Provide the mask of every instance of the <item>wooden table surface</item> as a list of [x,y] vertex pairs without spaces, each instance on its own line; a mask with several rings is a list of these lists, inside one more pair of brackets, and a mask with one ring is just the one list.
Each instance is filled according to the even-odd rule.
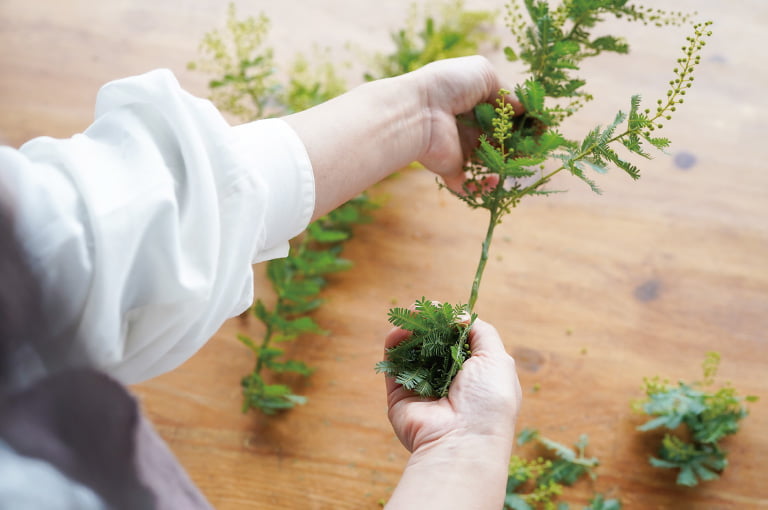
[[[495,324],[518,361],[525,399],[518,427],[535,427],[554,439],[572,443],[582,432],[591,435],[591,452],[602,460],[597,482],[578,485],[569,500],[584,504],[594,488],[622,498],[627,509],[768,509],[768,366],[768,75],[764,29],[768,24],[768,4],[763,0],[685,0],[674,4],[716,21],[691,94],[665,133],[674,141],[670,154],[643,164],[643,178],[635,184],[618,171],[599,179],[606,193],[600,197],[566,176],[555,183],[569,193],[526,200],[499,228],[478,306],[481,316]],[[231,319],[196,356],[177,370],[134,387],[151,420],[214,506],[222,510],[246,508],[336,509],[373,508],[391,493],[407,457],[387,423],[382,379],[372,368],[381,356],[387,309],[394,302],[405,305],[422,296],[455,302],[466,302],[486,219],[437,189],[429,173],[409,170],[375,188],[386,201],[372,224],[361,228],[344,253],[356,264],[349,272],[333,277],[316,320],[332,334],[298,340],[292,353],[318,369],[300,389],[309,397],[308,405],[275,417],[241,413],[239,380],[254,364],[250,353],[235,340],[236,333],[261,334],[256,320]],[[106,81],[160,67],[172,68],[189,91],[204,96],[206,76],[185,71],[204,32],[224,22],[226,4],[213,0],[104,0],[0,0],[0,141],[15,146],[36,135],[70,136],[89,125],[95,92]],[[672,474],[647,466],[650,442],[634,430],[643,420],[629,408],[646,375],[695,380],[706,351],[722,353],[721,375],[743,393],[761,396],[739,433],[725,442],[732,462],[721,479],[693,489],[675,487]],[[239,1],[240,13],[266,12],[274,22],[270,38],[280,60],[320,42],[347,58],[346,42],[365,52],[389,49],[388,31],[401,26],[410,0],[386,1]],[[652,99],[663,92],[685,32],[621,26],[633,46],[634,59],[607,57],[583,69],[598,100],[585,108],[571,126],[573,137],[608,119],[636,92]],[[513,83],[515,69],[496,53],[492,58]],[[475,0],[467,6],[500,9],[499,1]],[[271,299],[262,277],[257,278],[257,295]]]

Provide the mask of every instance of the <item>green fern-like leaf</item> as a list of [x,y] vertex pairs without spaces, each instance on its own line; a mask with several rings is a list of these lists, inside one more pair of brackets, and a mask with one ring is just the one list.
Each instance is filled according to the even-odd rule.
[[536,117],[541,117],[544,113],[545,108],[544,104],[546,92],[542,84],[534,80],[528,80],[515,88],[515,93],[517,97],[523,105],[526,112]]
[[427,329],[429,325],[417,312],[406,308],[394,308],[389,310],[389,322],[395,326],[412,332],[421,332]]
[[407,389],[426,397],[441,397],[446,395],[451,382],[469,355],[467,340],[470,324],[466,322],[466,309],[462,306],[453,306],[447,303],[437,304],[423,298],[416,301],[415,310],[404,308],[392,308],[389,313],[389,320],[395,326],[410,331],[411,335],[399,344],[387,350],[386,359],[375,366],[377,371],[393,378]]

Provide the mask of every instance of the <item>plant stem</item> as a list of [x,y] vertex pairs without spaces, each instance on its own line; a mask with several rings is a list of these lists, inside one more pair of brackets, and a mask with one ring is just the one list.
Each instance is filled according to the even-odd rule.
[[[500,211],[498,200],[494,207],[490,208],[490,217],[487,232],[481,248],[481,254],[476,271],[468,304],[468,312],[472,314],[478,296],[480,283],[488,258],[489,251],[493,235],[495,228],[499,221]],[[561,171],[565,169],[565,165],[562,165],[520,191],[512,200],[513,203],[523,196],[536,189]],[[593,145],[574,157],[574,161],[580,160],[587,156],[595,149],[596,145]],[[607,143],[611,143],[638,130],[627,129],[626,131],[610,139]]]
[[481,253],[474,279],[468,304],[468,313],[472,314],[478,296],[479,288],[482,277],[488,258],[489,250],[492,240],[494,229],[498,222],[498,212],[495,210],[491,210],[488,228],[485,238],[482,244]]
[[273,329],[271,325],[267,325],[266,328],[265,334],[262,340],[262,343],[260,347],[260,352],[256,352],[257,358],[256,365],[254,371],[259,376],[263,365],[263,358],[261,353],[268,348],[273,334]]

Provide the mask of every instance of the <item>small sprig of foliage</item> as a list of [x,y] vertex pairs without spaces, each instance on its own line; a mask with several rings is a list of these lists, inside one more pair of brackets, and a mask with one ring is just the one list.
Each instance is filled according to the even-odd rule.
[[316,47],[310,58],[302,54],[297,54],[288,72],[288,82],[280,102],[285,113],[299,112],[336,97],[346,91],[347,85],[339,75],[336,68],[331,61],[328,49],[323,50]]
[[[389,54],[379,54],[374,57],[373,70],[365,74],[365,79],[370,80],[401,75],[415,70],[427,64],[441,59],[479,54],[481,46],[492,41],[494,13],[487,11],[470,11],[465,8],[463,0],[456,0],[442,4],[437,15],[427,10],[421,11],[415,3],[411,5],[406,27],[390,34],[396,50]],[[423,19],[423,28],[417,32],[417,23]]]
[[187,67],[192,70],[198,70],[214,76],[208,83],[211,101],[221,110],[232,114],[244,120],[252,120],[267,117],[270,112],[270,103],[276,95],[279,85],[274,75],[275,67],[273,49],[265,45],[270,23],[266,15],[262,13],[258,17],[238,18],[234,3],[229,3],[226,22],[224,29],[214,29],[204,35],[198,50],[202,55],[198,61],[189,62]]
[[[513,89],[523,109],[517,112],[508,98],[510,91],[502,90],[495,104],[480,104],[475,109],[475,121],[482,132],[478,146],[466,170],[467,176],[463,192],[451,192],[471,208],[488,210],[489,221],[465,313],[473,314],[495,229],[505,216],[526,196],[547,195],[557,192],[546,188],[554,176],[564,171],[583,181],[596,193],[602,192],[589,173],[605,174],[611,166],[618,167],[635,180],[641,175],[638,167],[619,151],[650,160],[647,145],[663,151],[670,145],[669,139],[655,135],[681,104],[693,81],[693,72],[710,31],[710,22],[695,24],[674,70],[665,97],[657,100],[655,108],[642,108],[639,94],[631,97],[628,112],[619,111],[607,126],[596,126],[581,140],[567,139],[558,129],[561,123],[593,97],[585,90],[586,81],[575,74],[584,60],[608,52],[623,54],[629,51],[629,44],[621,37],[608,35],[592,36],[593,29],[608,16],[659,25],[684,23],[689,18],[685,15],[645,9],[627,4],[627,0],[565,0],[554,9],[544,0],[524,0],[523,4],[512,2],[508,8],[508,25],[518,48],[505,47],[505,55],[510,61],[521,60],[527,66],[528,78]],[[399,375],[401,367],[396,364],[390,368],[390,373]],[[555,168],[545,171],[554,162]]]
[[306,402],[306,397],[295,394],[289,385],[268,383],[263,376],[265,370],[275,374],[293,373],[303,376],[309,376],[314,370],[303,362],[292,359],[284,359],[285,350],[274,345],[297,339],[301,335],[323,335],[328,334],[309,314],[321,306],[324,301],[320,294],[327,284],[327,275],[346,270],[353,266],[350,261],[342,257],[343,243],[349,239],[357,225],[370,221],[370,211],[376,206],[367,196],[361,195],[314,222],[291,247],[288,257],[271,261],[267,265],[267,276],[277,297],[274,306],[270,309],[261,298],[253,305],[253,314],[264,324],[265,332],[260,344],[243,335],[238,336],[240,341],[253,351],[256,357],[256,364],[253,372],[242,379],[244,412],[250,408],[259,409],[268,415]]
[[[519,456],[513,456],[510,461],[504,506],[504,510],[567,510],[571,507],[566,502],[558,501],[566,487],[570,487],[585,476],[596,479],[595,469],[600,464],[597,458],[587,456],[585,452],[589,442],[587,435],[582,435],[572,448],[539,435],[538,431],[531,429],[525,429],[518,434],[517,444],[521,446],[534,440],[547,451],[547,457],[539,456],[529,460]],[[615,499],[605,499],[603,495],[597,493],[585,510],[621,510],[621,503]]]
[[267,44],[271,20],[264,14],[239,18],[234,3],[229,3],[225,27],[221,29],[214,29],[204,35],[199,47],[200,59],[188,64],[188,68],[201,71],[214,76],[209,82],[210,98],[219,109],[229,113],[244,121],[249,121],[297,112],[333,98],[346,90],[346,84],[329,60],[327,52],[316,48],[311,59],[302,54],[297,54],[287,71],[284,85],[274,57],[274,49]]
[[727,452],[719,445],[722,439],[739,431],[740,421],[749,414],[743,402],[756,402],[757,396],[738,397],[735,389],[727,383],[716,389],[707,390],[714,382],[720,362],[720,355],[715,352],[708,352],[703,365],[703,380],[691,383],[678,382],[676,386],[658,377],[644,379],[645,398],[635,403],[636,409],[654,418],[637,428],[641,431],[664,429],[668,431],[664,436],[656,456],[650,458],[650,464],[656,467],[679,470],[676,481],[678,485],[695,486],[700,482],[716,479],[727,466]]
[[437,304],[423,298],[416,302],[414,310],[403,308],[394,308],[389,311],[389,320],[393,325],[412,332],[408,339],[387,350],[387,359],[377,364],[377,371],[395,378],[396,382],[421,395],[429,397],[441,397],[446,395],[451,381],[470,354],[468,340],[469,326],[475,317],[466,315],[466,308],[462,306],[452,306],[446,303]]

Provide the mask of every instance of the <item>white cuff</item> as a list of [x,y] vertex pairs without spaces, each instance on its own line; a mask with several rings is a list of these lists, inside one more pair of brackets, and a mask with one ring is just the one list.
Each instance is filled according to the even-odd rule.
[[256,252],[252,261],[254,263],[285,256],[288,252],[288,240],[301,233],[308,225],[313,215],[315,204],[315,188],[313,171],[309,157],[302,141],[292,128],[283,119],[267,119],[236,126],[232,142],[233,152],[239,155],[239,163],[246,165],[254,179],[261,182],[261,189],[267,190],[264,218],[264,238],[257,241]]

